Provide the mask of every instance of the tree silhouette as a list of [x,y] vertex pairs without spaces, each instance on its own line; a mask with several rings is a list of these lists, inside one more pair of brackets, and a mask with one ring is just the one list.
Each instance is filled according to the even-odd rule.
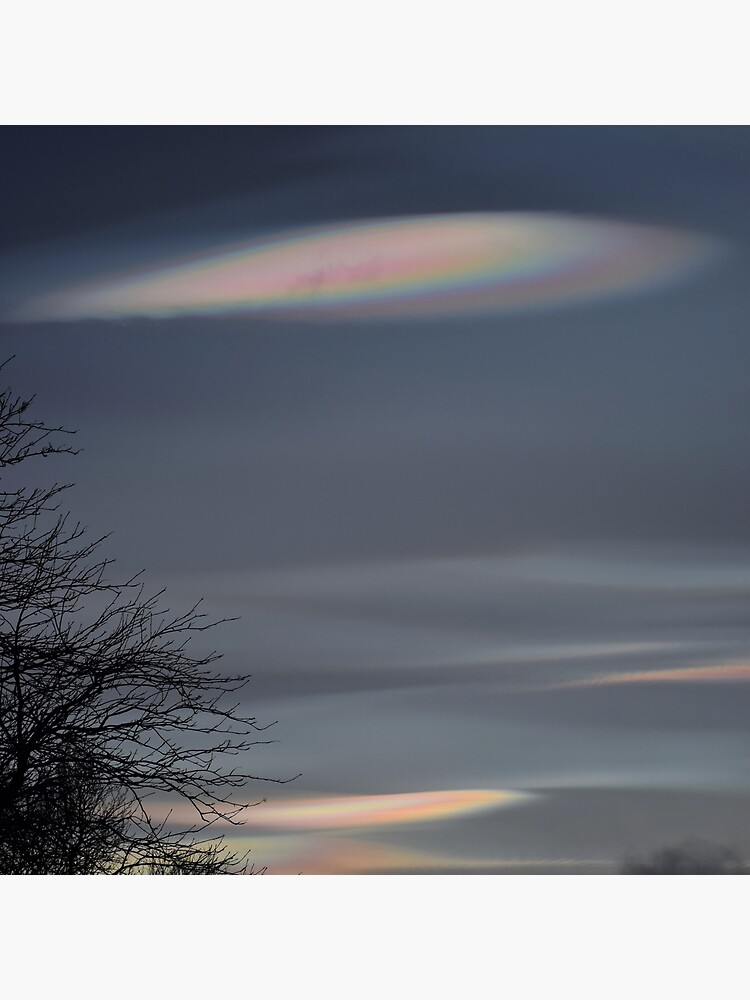
[[126,830],[127,814],[124,797],[104,794],[99,784],[80,770],[61,765],[42,779],[38,774],[13,804],[5,807],[0,815],[0,872],[7,874],[93,874],[100,872],[119,850]]
[[[103,538],[88,541],[84,529],[60,509],[60,497],[70,484],[39,487],[18,484],[19,467],[47,455],[75,452],[64,429],[33,420],[28,413],[33,400],[0,392],[0,852],[0,873],[115,873],[212,874],[250,871],[246,857],[232,854],[211,828],[218,821],[233,822],[247,802],[246,784],[256,781],[281,781],[248,773],[242,765],[250,748],[269,741],[255,718],[242,714],[235,699],[249,678],[223,675],[213,668],[218,655],[191,656],[189,640],[226,620],[208,622],[197,606],[177,616],[162,607],[162,593],[146,597],[140,575],[117,584],[108,579],[111,561],[98,555]],[[166,818],[153,818],[149,807],[153,796],[192,804],[196,822],[175,830]]]
[[686,840],[680,843],[662,848],[645,858],[626,858],[621,867],[620,874],[641,875],[725,875],[746,874],[747,870],[740,856],[731,847],[700,840]]

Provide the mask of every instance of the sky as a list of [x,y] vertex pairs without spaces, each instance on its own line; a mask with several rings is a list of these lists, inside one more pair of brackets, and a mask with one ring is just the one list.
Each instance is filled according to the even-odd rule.
[[38,416],[77,428],[81,453],[59,473],[76,481],[70,507],[107,544],[123,574],[138,570],[180,610],[199,598],[216,617],[239,616],[211,637],[227,669],[253,673],[245,704],[278,741],[255,750],[256,773],[298,779],[253,789],[268,801],[248,811],[239,844],[272,873],[609,873],[624,859],[691,836],[717,841],[750,856],[750,540],[748,278],[750,134],[745,126],[216,127],[5,127],[0,242],[0,345],[15,360],[3,374],[18,392],[36,393]]

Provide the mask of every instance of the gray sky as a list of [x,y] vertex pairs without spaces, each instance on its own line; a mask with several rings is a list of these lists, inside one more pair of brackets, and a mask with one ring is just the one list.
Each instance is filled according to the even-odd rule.
[[[70,506],[96,532],[113,531],[109,547],[125,573],[145,566],[153,590],[165,585],[175,608],[201,596],[216,615],[242,615],[214,638],[231,666],[252,671],[248,702],[259,719],[277,719],[277,744],[258,751],[258,772],[303,775],[285,789],[263,788],[270,800],[481,790],[527,792],[509,803],[420,822],[289,826],[246,831],[257,861],[273,870],[378,871],[608,870],[629,850],[648,850],[688,835],[718,840],[749,852],[750,544],[748,274],[750,136],[746,127],[478,128],[288,128],[280,129],[39,129],[11,144],[10,206],[0,281],[2,355],[17,355],[7,377],[18,391],[37,393],[39,415],[78,428],[82,453],[58,473],[77,482]],[[717,259],[665,286],[516,312],[377,319],[239,314],[22,323],[8,319],[17,303],[126,267],[150,267],[177,253],[198,253],[223,242],[354,220],[466,212],[560,213],[671,228],[720,240]],[[33,197],[32,176],[53,146],[59,151],[41,202]]]

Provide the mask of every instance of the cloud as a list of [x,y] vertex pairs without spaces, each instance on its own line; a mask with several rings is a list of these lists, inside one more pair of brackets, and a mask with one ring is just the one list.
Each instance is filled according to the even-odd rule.
[[[742,661],[749,639],[742,611],[750,597],[748,552],[722,545],[695,552],[688,547],[652,546],[642,551],[612,545],[586,550],[533,550],[495,556],[363,561],[265,571],[221,571],[195,579],[187,574],[164,578],[171,595],[186,603],[205,595],[207,604],[244,619],[226,630],[226,652],[246,650],[258,668],[258,679],[284,686],[284,677],[296,674],[303,683],[306,672],[317,670],[323,690],[334,674],[349,678],[347,687],[372,686],[381,670],[384,687],[452,679],[466,683],[493,680],[513,687],[581,680],[593,675],[714,667]],[[726,618],[737,607],[736,623]]]
[[[466,816],[481,812],[523,804],[535,796],[521,791],[494,789],[458,789],[375,795],[299,797],[260,803],[243,809],[233,816],[233,820],[249,828],[270,828],[280,830],[338,830],[385,827],[434,822]],[[178,804],[170,812],[169,823],[192,823],[196,819],[192,807]]]
[[536,874],[567,872],[573,874],[598,872],[609,867],[607,862],[575,858],[469,857],[456,852],[440,852],[352,838],[282,835],[263,838],[230,838],[231,848],[241,853],[249,848],[254,864],[267,866],[269,874],[304,874],[308,875],[399,873],[494,873],[499,874],[520,873]]
[[539,213],[457,213],[451,215],[378,219],[267,236],[109,275],[37,296],[17,307],[11,319],[25,322],[235,313],[303,318],[414,318],[497,313],[601,299],[667,284],[694,272],[718,254],[718,241],[669,229],[613,221]]
[[561,688],[579,688],[636,684],[693,683],[736,683],[750,681],[750,664],[744,662],[708,665],[668,669],[605,673],[549,686]]

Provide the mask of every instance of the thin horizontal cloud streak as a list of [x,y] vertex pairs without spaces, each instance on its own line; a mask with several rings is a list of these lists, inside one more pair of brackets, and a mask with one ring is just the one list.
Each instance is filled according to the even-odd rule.
[[329,837],[325,839],[308,837],[295,839],[270,838],[263,840],[233,838],[230,843],[239,851],[250,849],[252,858],[256,855],[267,860],[269,874],[391,874],[414,873],[432,874],[447,873],[491,873],[504,874],[520,872],[531,874],[559,873],[584,874],[606,872],[607,862],[589,861],[572,858],[549,858],[545,859],[507,858],[499,861],[496,857],[480,858],[463,857],[459,854],[445,854],[370,841]]
[[750,664],[745,662],[657,670],[645,670],[627,673],[614,672],[567,682],[561,686],[569,688],[608,685],[637,684],[712,683],[744,683],[750,681]]
[[[356,688],[358,673],[377,685],[377,670],[383,671],[383,685],[430,683],[455,677],[466,683],[494,679],[512,686],[575,680],[585,675],[651,669],[683,669],[727,662],[742,655],[750,637],[750,621],[741,612],[734,624],[726,621],[727,606],[747,607],[750,596],[748,566],[736,552],[651,549],[646,560],[615,547],[588,560],[581,552],[422,560],[406,560],[254,573],[229,572],[201,579],[207,601],[244,617],[228,634],[230,648],[253,648],[256,663],[272,665],[281,692],[285,672],[300,677],[306,669],[347,676]],[[173,592],[189,601],[199,590],[183,574],[171,580]]]
[[[644,714],[641,698],[633,705],[590,701],[580,713],[569,700],[588,696],[588,691],[533,692],[510,696],[493,684],[464,686],[458,681],[451,685],[423,685],[407,688],[294,695],[290,692],[253,702],[263,718],[280,719],[271,756],[291,776],[295,760],[304,761],[303,786],[345,796],[364,786],[369,794],[407,793],[416,788],[499,788],[523,790],[608,784],[612,787],[710,787],[748,788],[750,741],[743,720],[746,705],[701,698],[695,709],[704,725],[692,723],[689,714],[678,711],[672,723],[657,699],[657,712]],[[659,691],[656,686],[645,688],[644,695]]]
[[[243,825],[243,829],[268,828],[279,830],[342,830],[362,828],[366,829],[447,821],[489,810],[519,806],[533,797],[528,793],[515,790],[465,788],[450,790],[435,790],[372,795],[303,797],[292,795],[272,803],[260,802],[233,812],[232,821]],[[195,813],[190,806],[178,805],[173,807],[165,805],[162,810],[164,819],[172,825],[182,822],[190,825],[195,819]],[[231,829],[232,823],[217,822],[214,826],[225,826]]]

